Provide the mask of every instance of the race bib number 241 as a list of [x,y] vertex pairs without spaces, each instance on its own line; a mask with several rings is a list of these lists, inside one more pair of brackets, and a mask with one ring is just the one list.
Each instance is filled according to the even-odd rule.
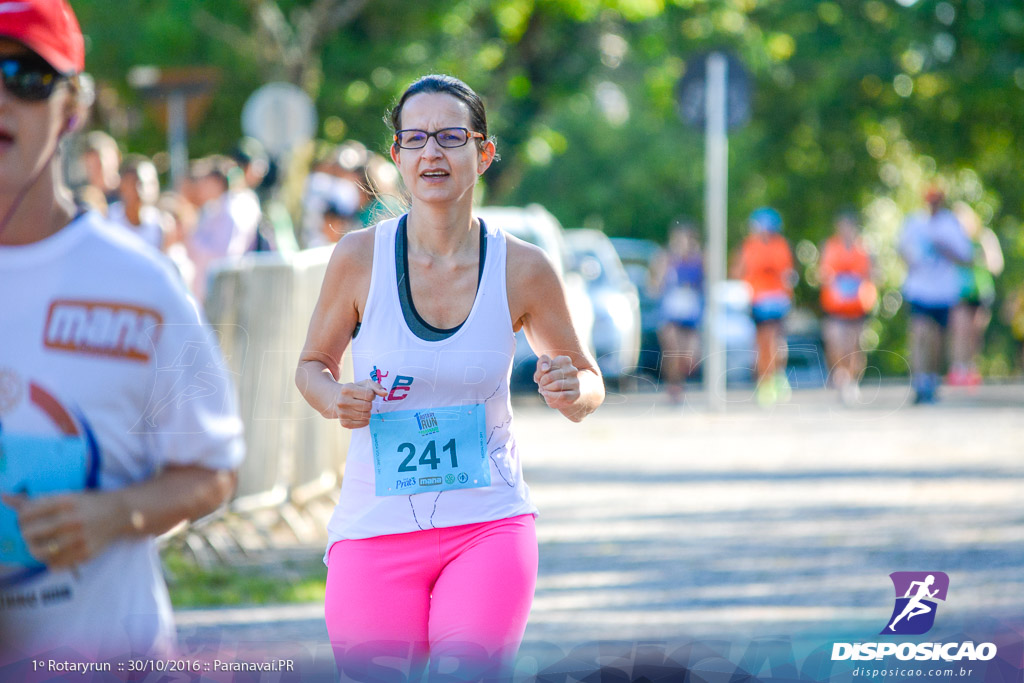
[[379,413],[371,416],[370,427],[375,469],[375,493],[379,496],[405,495],[489,486],[491,482],[489,465],[486,457],[485,409],[483,404],[420,410],[408,410]]

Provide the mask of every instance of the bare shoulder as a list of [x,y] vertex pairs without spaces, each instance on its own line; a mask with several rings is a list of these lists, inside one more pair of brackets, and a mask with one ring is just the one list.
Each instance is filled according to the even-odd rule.
[[328,264],[324,280],[322,294],[329,293],[331,299],[342,303],[347,302],[355,306],[360,319],[368,295],[372,271],[376,230],[374,226],[347,233],[336,245]]
[[331,257],[331,269],[337,265],[344,265],[345,269],[364,267],[369,269],[372,265],[376,229],[376,225],[366,228],[353,231],[344,235],[335,247]]
[[346,234],[334,247],[325,274],[318,299],[311,317],[303,352],[300,356],[300,361],[313,360],[323,363],[337,377],[343,354],[364,311],[369,291],[372,270],[375,229],[369,228]]
[[532,284],[542,285],[537,280],[543,280],[543,284],[550,285],[552,279],[557,280],[558,276],[554,265],[550,257],[538,246],[506,233],[507,251],[507,275],[510,286],[528,286]]

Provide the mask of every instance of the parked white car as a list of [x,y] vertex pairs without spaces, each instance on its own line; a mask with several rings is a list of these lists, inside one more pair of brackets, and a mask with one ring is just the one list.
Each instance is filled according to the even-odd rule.
[[641,316],[638,290],[630,279],[616,250],[609,238],[601,231],[589,229],[571,229],[564,232],[574,263],[574,269],[584,278],[593,308],[594,320],[591,342],[601,371],[607,383],[615,387],[628,378],[627,374],[637,365],[640,352],[641,330]]
[[[571,258],[568,253],[564,238],[564,230],[556,218],[539,204],[532,204],[525,207],[482,207],[475,209],[474,213],[490,226],[497,227],[518,238],[540,247],[548,254],[564,284],[570,313],[582,340],[591,340],[594,323],[594,313],[585,282],[579,274],[571,270]],[[530,348],[524,333],[521,329],[517,334],[512,383],[514,388],[535,387],[532,380],[537,357]]]

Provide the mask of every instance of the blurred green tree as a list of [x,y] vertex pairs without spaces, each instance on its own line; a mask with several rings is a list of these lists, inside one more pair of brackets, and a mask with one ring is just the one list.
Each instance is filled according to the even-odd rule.
[[[692,56],[713,49],[729,49],[746,62],[754,80],[753,118],[730,138],[730,245],[739,244],[750,210],[765,203],[779,208],[801,260],[800,304],[816,307],[815,249],[829,232],[833,215],[844,206],[859,209],[881,265],[888,305],[880,310],[881,320],[900,320],[897,291],[902,268],[892,249],[904,214],[919,206],[922,186],[939,176],[949,187],[951,198],[967,200],[999,235],[1008,259],[999,296],[1024,284],[1024,236],[1019,228],[1024,201],[1024,156],[1020,150],[1024,125],[1024,10],[1018,0],[474,0],[247,0],[240,2],[153,0],[118,5],[116,13],[102,0],[76,0],[76,9],[89,39],[88,62],[105,95],[99,124],[114,129],[129,150],[153,154],[163,147],[163,137],[125,82],[126,70],[136,64],[220,66],[224,75],[208,116],[191,141],[195,155],[227,149],[239,135],[239,114],[245,98],[264,81],[281,79],[300,84],[316,99],[327,143],[355,137],[383,154],[390,140],[382,116],[405,85],[421,74],[442,70],[462,77],[484,96],[502,157],[485,179],[487,203],[543,203],[568,226],[595,225],[611,234],[663,239],[668,222],[678,215],[702,218],[703,142],[700,132],[684,127],[676,112],[674,87]],[[999,321],[992,328],[990,368],[1006,368],[1013,341]],[[878,348],[902,354],[904,324],[881,324],[876,331]]]

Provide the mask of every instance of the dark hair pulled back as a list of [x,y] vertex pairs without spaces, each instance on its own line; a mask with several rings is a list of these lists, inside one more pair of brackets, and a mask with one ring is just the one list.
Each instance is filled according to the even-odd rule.
[[436,93],[449,95],[466,104],[469,110],[471,129],[482,134],[487,137],[488,133],[485,108],[482,100],[469,86],[459,79],[452,76],[441,74],[431,74],[420,78],[407,87],[396,104],[390,112],[390,123],[395,132],[401,128],[400,120],[402,111],[408,99],[417,94],[430,93]]

